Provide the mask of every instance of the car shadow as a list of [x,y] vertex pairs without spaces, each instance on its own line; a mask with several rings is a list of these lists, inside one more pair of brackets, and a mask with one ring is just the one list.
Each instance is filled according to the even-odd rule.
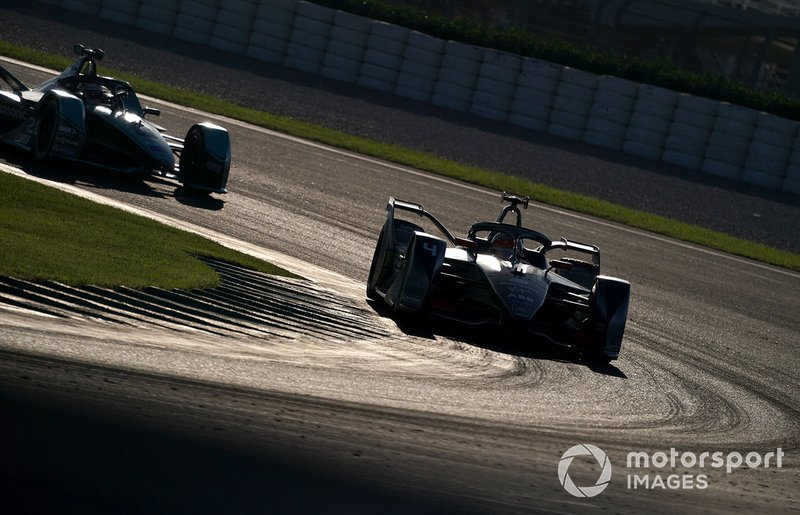
[[[114,172],[90,165],[63,161],[38,161],[24,151],[11,147],[0,147],[0,160],[18,168],[30,176],[58,183],[72,185],[87,185],[93,189],[112,190],[153,198],[169,198],[167,188],[176,186],[176,182],[162,177],[144,174]],[[224,201],[204,193],[195,192],[182,186],[177,186],[171,195],[182,204],[208,210],[221,210],[224,206]]]
[[38,161],[23,151],[12,148],[1,148],[0,153],[0,159],[31,176],[62,184],[77,185],[84,184],[93,188],[115,190],[145,196],[165,198],[167,196],[162,192],[157,190],[142,179],[146,178],[150,179],[154,177],[137,174],[129,174],[110,171],[86,164],[75,163],[67,161]]
[[599,362],[578,350],[557,345],[544,338],[487,325],[481,326],[462,324],[442,318],[427,316],[393,315],[390,308],[382,302],[369,300],[366,302],[382,317],[392,319],[400,331],[409,336],[426,339],[434,340],[438,337],[444,337],[487,350],[517,357],[583,365],[598,374],[627,379],[627,375],[615,365]]
[[216,211],[220,210],[226,205],[224,201],[216,197],[212,197],[209,193],[196,191],[181,185],[177,187],[173,193],[173,197],[180,203],[187,206]]

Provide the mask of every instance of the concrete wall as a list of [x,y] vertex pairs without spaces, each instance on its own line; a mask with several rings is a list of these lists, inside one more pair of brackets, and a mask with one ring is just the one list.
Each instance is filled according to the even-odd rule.
[[800,195],[800,135],[797,122],[747,108],[608,76],[601,76],[549,62],[436,38],[409,29],[298,0],[45,0],[54,5],[239,54],[272,63],[503,122],[684,167],[701,172]]

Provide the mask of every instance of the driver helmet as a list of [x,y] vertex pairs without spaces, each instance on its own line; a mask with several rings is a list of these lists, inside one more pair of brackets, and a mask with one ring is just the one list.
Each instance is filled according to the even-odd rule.
[[106,105],[111,105],[114,97],[110,90],[101,84],[93,83],[83,83],[83,97],[86,104],[91,106]]
[[509,261],[511,260],[515,253],[515,240],[509,233],[498,233],[492,237],[491,242],[492,248],[494,253],[499,259]]

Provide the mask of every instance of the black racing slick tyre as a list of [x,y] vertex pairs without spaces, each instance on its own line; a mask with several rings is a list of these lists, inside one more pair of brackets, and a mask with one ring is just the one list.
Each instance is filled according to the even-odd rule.
[[33,152],[36,159],[43,160],[50,157],[56,140],[60,115],[58,102],[55,98],[51,98],[45,104],[35,126],[33,146]]
[[592,292],[592,317],[596,325],[596,338],[601,351],[605,356],[614,357],[618,356],[621,347],[626,324],[630,300],[630,284],[624,280],[603,276],[597,276]]
[[184,147],[181,151],[179,165],[179,178],[184,185],[192,190],[198,190],[225,193],[229,172],[231,155],[229,134],[225,129],[209,123],[202,123],[192,126],[188,131],[184,141]]
[[[373,282],[373,276],[376,272],[377,265],[382,244],[383,244],[384,230],[382,229],[375,247],[368,276],[366,291],[367,298],[371,300],[380,300],[380,296],[377,292],[375,286],[372,286]],[[377,283],[377,278],[375,278],[375,282]]]

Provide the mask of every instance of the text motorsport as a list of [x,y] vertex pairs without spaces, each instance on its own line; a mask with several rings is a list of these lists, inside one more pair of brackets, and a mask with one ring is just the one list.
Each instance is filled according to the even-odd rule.
[[[667,490],[706,489],[709,485],[708,473],[703,472],[709,468],[722,469],[728,474],[741,467],[756,468],[781,468],[785,454],[781,447],[772,452],[761,453],[755,451],[744,454],[737,452],[681,452],[671,447],[668,452],[659,451],[652,453],[637,451],[627,453],[626,465],[628,470],[626,487],[630,490]],[[558,477],[563,488],[572,495],[578,497],[593,497],[603,492],[610,483],[612,471],[610,461],[605,452],[593,444],[579,444],[569,449],[562,455],[558,468]],[[594,485],[579,486],[574,483],[568,473],[574,458],[580,456],[593,457],[601,470],[597,481]],[[700,473],[651,473],[652,469],[676,469],[678,466],[687,469],[700,469]],[[648,469],[647,473],[638,472],[639,469]]]
[[[730,474],[735,470],[745,465],[749,468],[770,468],[773,464],[777,468],[781,468],[784,455],[782,448],[777,448],[775,452],[768,452],[764,454],[753,451],[743,455],[739,452],[733,452],[725,453],[721,451],[713,452],[679,452],[674,448],[670,448],[669,453],[660,451],[650,454],[641,451],[628,453],[626,463],[628,469],[654,468],[659,469],[667,468],[674,469],[679,465],[687,469],[705,469],[709,467],[716,469],[725,468],[726,473]],[[689,473],[679,474],[633,474],[629,473],[627,477],[627,489],[704,489],[708,487],[708,475],[704,473],[694,474]]]

